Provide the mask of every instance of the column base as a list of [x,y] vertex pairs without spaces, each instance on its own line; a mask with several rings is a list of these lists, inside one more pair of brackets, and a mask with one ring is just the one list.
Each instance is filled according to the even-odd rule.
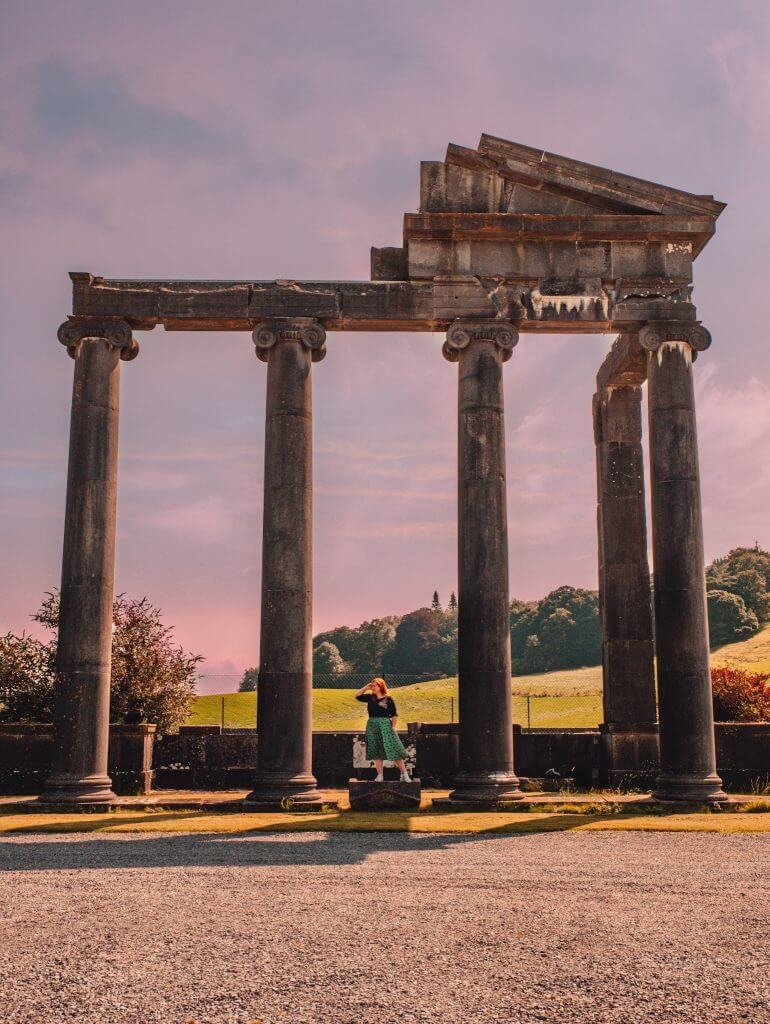
[[76,776],[65,773],[55,773],[49,777],[44,790],[37,799],[37,804],[68,809],[107,808],[115,804],[118,799],[112,788],[112,779],[107,775]]
[[245,805],[256,808],[292,811],[306,810],[311,811],[323,809],[328,803],[318,789],[316,780],[312,773],[292,774],[276,771],[259,771],[254,779],[252,792],[245,798]]
[[663,772],[657,777],[652,794],[654,800],[662,802],[702,804],[729,802],[729,798],[722,788],[722,780],[715,772],[704,775],[699,773],[683,774],[676,774]]
[[524,795],[521,791],[518,777],[512,772],[463,772],[456,778],[455,789],[448,795],[450,804],[471,809],[492,809],[508,803],[513,803],[523,799]]

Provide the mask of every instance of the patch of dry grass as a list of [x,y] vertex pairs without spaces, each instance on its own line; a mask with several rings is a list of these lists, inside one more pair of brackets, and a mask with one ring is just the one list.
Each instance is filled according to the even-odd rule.
[[511,812],[357,812],[343,811],[303,814],[261,813],[222,813],[188,810],[168,811],[119,811],[97,814],[13,813],[0,816],[0,833],[6,835],[68,833],[220,833],[224,834],[266,832],[399,832],[458,834],[513,834],[564,831],[647,831],[734,833],[770,833],[770,801],[757,801],[741,808],[741,813],[644,813],[620,811],[598,813],[598,805],[587,805],[588,811],[565,804],[535,811]]

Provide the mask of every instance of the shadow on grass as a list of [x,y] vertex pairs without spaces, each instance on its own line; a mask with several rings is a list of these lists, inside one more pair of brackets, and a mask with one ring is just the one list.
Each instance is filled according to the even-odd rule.
[[[325,816],[323,821],[294,821],[236,824],[241,816],[232,815],[234,822],[228,831],[215,830],[223,816],[190,813],[145,815],[124,823],[88,820],[62,828],[58,824],[34,827],[26,822],[5,830],[28,841],[0,841],[0,872],[60,870],[190,867],[226,867],[230,868],[358,865],[380,852],[408,853],[438,851],[499,836],[515,838],[536,833],[564,831],[587,823],[584,815],[548,815],[536,820],[529,814],[526,821],[507,821],[479,830],[429,831],[425,815],[420,815],[422,829],[415,829],[411,813],[378,815],[344,813]],[[90,838],[35,841],[41,833],[90,833]],[[173,832],[153,832],[153,826],[171,821],[180,827]],[[111,838],[93,835],[109,831]],[[283,838],[288,832],[293,834],[291,839]]]
[[[4,814],[0,820],[0,834],[26,840],[0,842],[0,871],[172,867],[244,867],[286,865],[357,865],[378,852],[438,850],[496,837],[512,838],[569,831],[770,832],[769,814],[684,813],[676,809],[641,807],[620,809],[588,804],[577,807],[562,804],[534,811],[472,812],[392,811],[305,813],[224,812],[193,810],[123,811],[99,814]],[[64,841],[34,838],[58,834],[70,836]],[[70,837],[77,834],[91,835],[79,841]]]

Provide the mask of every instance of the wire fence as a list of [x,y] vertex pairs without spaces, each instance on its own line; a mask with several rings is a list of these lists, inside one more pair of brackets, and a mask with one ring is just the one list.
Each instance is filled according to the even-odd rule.
[[[553,728],[595,728],[603,720],[602,695],[599,690],[577,692],[569,687],[548,686],[545,679],[539,688],[535,679],[524,693],[518,679],[512,680],[512,721],[526,729]],[[457,677],[427,679],[417,676],[385,676],[396,702],[400,727],[410,722],[453,723],[459,720]],[[369,675],[314,676],[313,711],[313,728],[320,731],[359,730],[366,724],[366,708],[354,699],[354,691],[372,679]],[[197,699],[187,724],[217,726],[226,731],[253,730],[256,726],[256,708],[258,696],[255,692],[235,692],[240,676],[202,677],[210,687],[215,677],[221,683],[220,692],[204,694]],[[344,686],[336,685],[342,678],[347,682]]]

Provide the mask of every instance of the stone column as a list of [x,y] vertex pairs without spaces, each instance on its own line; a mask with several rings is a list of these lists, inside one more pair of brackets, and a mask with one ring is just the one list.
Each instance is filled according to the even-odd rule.
[[485,806],[522,797],[513,767],[513,745],[508,581],[507,516],[502,363],[508,360],[519,337],[516,327],[505,321],[457,321],[449,328],[443,350],[446,358],[459,364],[458,477],[458,569],[460,770],[451,799],[456,802]]
[[655,613],[659,703],[661,767],[653,795],[662,800],[713,802],[725,799],[716,770],[701,505],[692,366],[698,352],[707,348],[711,339],[707,330],[695,322],[650,323],[640,331],[640,342],[648,352],[650,447]]
[[265,321],[252,332],[258,357],[268,363],[265,438],[261,632],[257,700],[258,753],[254,788],[247,801],[264,806],[310,808],[323,804],[312,771],[312,432],[311,365],[325,356],[325,332],[321,325],[308,317]]
[[110,804],[115,798],[107,771],[116,516],[120,361],[134,359],[139,348],[126,321],[72,319],[59,328],[58,337],[75,361],[71,419],[57,657],[58,678],[54,718],[54,746],[53,769],[40,802],[67,805]]
[[658,748],[652,612],[648,561],[641,414],[641,386],[605,387],[594,395],[593,407],[597,473],[597,518],[599,561],[599,592],[602,647],[604,721],[602,728],[604,775],[611,784],[654,776],[658,767]]

